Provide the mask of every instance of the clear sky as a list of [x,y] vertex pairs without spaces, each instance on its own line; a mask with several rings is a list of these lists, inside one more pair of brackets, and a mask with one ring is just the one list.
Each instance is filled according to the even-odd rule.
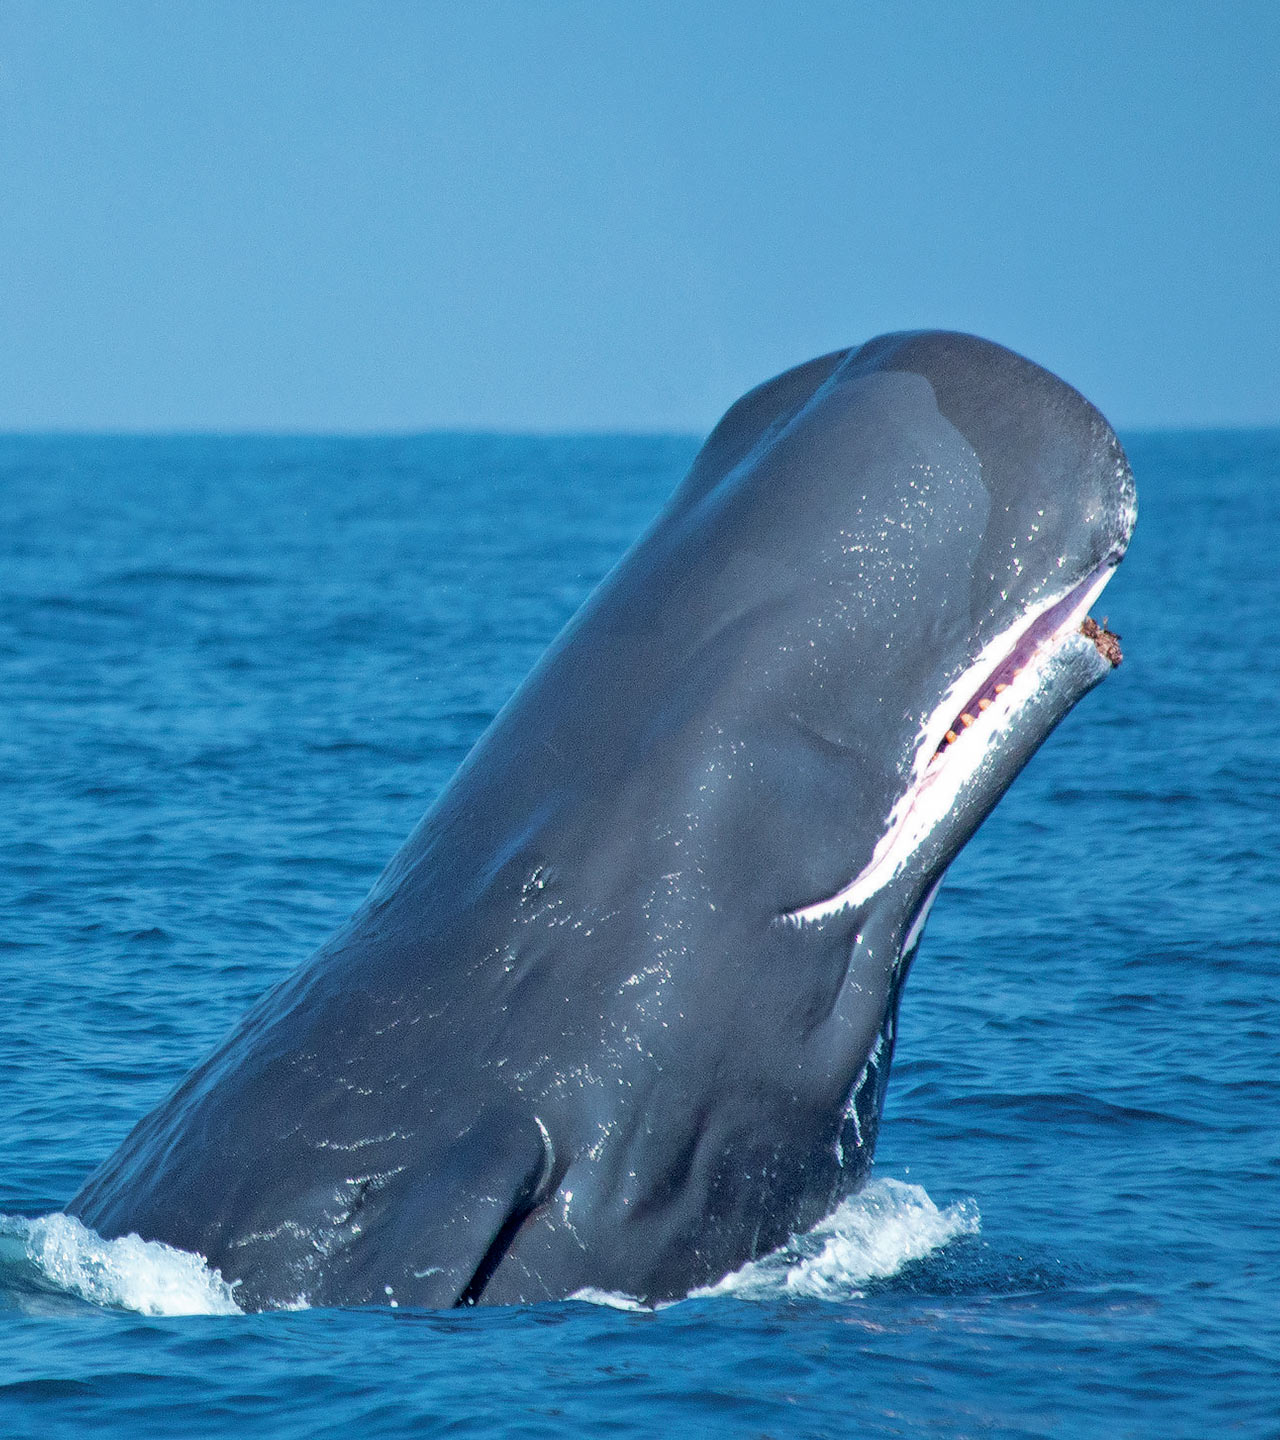
[[1076,384],[1120,426],[1280,423],[1280,3],[1058,0],[846,0],[127,0],[0,0],[0,429],[411,430],[434,428],[703,430],[741,390],[803,358],[893,329],[936,326],[973,330],[1022,350]]

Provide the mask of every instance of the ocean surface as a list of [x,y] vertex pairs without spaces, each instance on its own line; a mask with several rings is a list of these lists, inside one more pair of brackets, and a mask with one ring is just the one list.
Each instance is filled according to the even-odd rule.
[[958,861],[942,889],[910,982],[873,1183],[818,1232],[703,1295],[653,1313],[595,1300],[453,1312],[311,1310],[246,1316],[198,1261],[132,1240],[106,1244],[57,1213],[85,1176],[267,986],[300,962],[351,909],[551,636],[659,507],[696,448],[685,438],[6,438],[0,449],[0,1436],[525,1437],[599,1436],[1280,1437],[1280,431],[1128,436],[1141,513],[1131,554],[1095,611],[1124,636],[1126,663],[1059,728]]

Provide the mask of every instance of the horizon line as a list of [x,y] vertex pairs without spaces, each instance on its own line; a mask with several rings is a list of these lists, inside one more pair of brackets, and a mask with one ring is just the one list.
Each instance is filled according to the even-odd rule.
[[[330,429],[293,427],[102,427],[80,426],[11,427],[0,425],[0,441],[76,439],[121,440],[401,440],[447,437],[478,439],[597,439],[608,438],[699,441],[710,434],[715,422],[703,430],[633,426],[512,427],[451,425],[408,427]],[[1266,422],[1220,422],[1204,421],[1168,422],[1134,425],[1112,424],[1118,435],[1147,436],[1161,434],[1250,433],[1280,431],[1280,418]]]

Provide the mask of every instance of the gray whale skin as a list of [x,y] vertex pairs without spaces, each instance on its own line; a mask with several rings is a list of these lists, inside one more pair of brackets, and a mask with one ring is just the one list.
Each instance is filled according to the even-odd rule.
[[1081,631],[1087,608],[1123,554],[1136,515],[1132,475],[1112,428],[1084,398],[1046,370],[991,342],[943,331],[889,335],[806,363],[749,392],[721,419],[664,511],[585,603],[492,724],[354,914],[301,969],[275,987],[86,1182],[67,1209],[107,1238],[132,1233],[206,1256],[248,1310],[295,1304],[444,1306],[546,1301],[590,1287],[657,1303],[716,1280],[816,1223],[866,1180],[877,1135],[903,983],[941,875],[1045,737],[1117,659]]

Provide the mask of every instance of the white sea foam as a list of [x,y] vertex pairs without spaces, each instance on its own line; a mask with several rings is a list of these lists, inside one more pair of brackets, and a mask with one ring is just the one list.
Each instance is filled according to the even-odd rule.
[[239,1314],[230,1287],[200,1256],[133,1235],[107,1241],[69,1215],[55,1213],[36,1218],[0,1216],[0,1263],[6,1283],[30,1292],[69,1296],[101,1306],[135,1311],[147,1315]]
[[[922,1187],[890,1179],[876,1179],[812,1230],[775,1252],[691,1294],[690,1298],[730,1296],[748,1300],[806,1297],[840,1301],[856,1298],[867,1283],[892,1276],[907,1263],[936,1252],[958,1237],[978,1233],[978,1208],[966,1199],[939,1210]],[[37,1218],[0,1216],[0,1286],[32,1295],[60,1296],[147,1315],[239,1314],[230,1286],[197,1255],[132,1235],[107,1241],[69,1215],[56,1213]],[[622,1310],[645,1309],[634,1297],[586,1288],[572,1298]]]
[[752,1299],[798,1296],[831,1300],[855,1299],[866,1283],[891,1276],[908,1263],[926,1257],[961,1236],[976,1234],[981,1223],[977,1207],[972,1200],[962,1200],[940,1210],[921,1186],[886,1178],[874,1180],[806,1234],[774,1253],[746,1265],[714,1285],[694,1292],[694,1296],[729,1295]]
[[[921,1186],[886,1178],[874,1180],[811,1230],[764,1258],[747,1264],[711,1286],[692,1291],[689,1298],[728,1296],[752,1300],[805,1297],[836,1301],[856,1299],[869,1282],[890,1277],[908,1263],[927,1257],[961,1236],[977,1234],[981,1221],[975,1202],[966,1199],[940,1209]],[[572,1298],[627,1310],[642,1308],[634,1298],[585,1288]]]
[[571,1299],[625,1311],[646,1311],[650,1308],[633,1297],[622,1294],[598,1289],[594,1287],[585,1287],[571,1295]]

